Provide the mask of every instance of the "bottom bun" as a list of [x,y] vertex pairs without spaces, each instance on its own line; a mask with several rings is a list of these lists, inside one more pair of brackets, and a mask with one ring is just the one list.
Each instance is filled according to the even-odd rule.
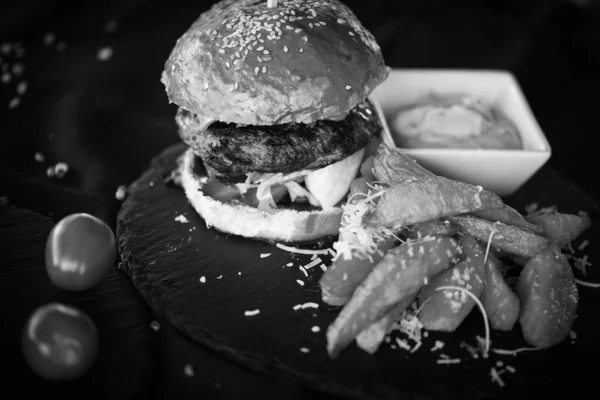
[[200,216],[205,220],[207,226],[218,230],[222,232],[255,239],[288,242],[302,242],[338,235],[342,216],[342,207],[337,207],[326,210],[301,211],[290,209],[280,208],[273,212],[266,212],[244,204],[224,203],[204,194],[202,188],[204,182],[203,178],[195,173],[195,165],[196,157],[192,150],[188,149],[179,159],[178,176],[176,180],[184,190],[189,202]]

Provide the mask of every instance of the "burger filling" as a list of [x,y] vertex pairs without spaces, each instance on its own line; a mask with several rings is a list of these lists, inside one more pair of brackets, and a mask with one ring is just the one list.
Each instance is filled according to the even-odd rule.
[[180,108],[176,117],[181,138],[197,155],[196,165],[203,169],[196,172],[206,176],[203,188],[204,193],[222,202],[241,202],[266,211],[273,211],[279,206],[298,208],[330,208],[336,206],[345,197],[365,155],[365,147],[379,136],[382,127],[375,109],[369,101],[364,101],[340,120],[321,120],[309,125],[295,123],[270,126],[255,126],[228,124],[214,122]]

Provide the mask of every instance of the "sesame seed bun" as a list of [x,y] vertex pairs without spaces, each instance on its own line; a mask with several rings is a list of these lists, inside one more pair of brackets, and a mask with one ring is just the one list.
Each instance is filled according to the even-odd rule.
[[187,198],[196,211],[205,221],[207,226],[226,233],[242,236],[249,238],[281,242],[304,242],[338,234],[342,216],[341,206],[325,210],[321,209],[312,211],[299,211],[291,209],[279,209],[273,213],[262,211],[242,203],[224,203],[204,194],[202,188],[204,184],[203,178],[195,172],[195,156],[192,149],[188,149],[179,159],[176,181],[184,190]]
[[223,0],[202,14],[178,40],[166,63],[162,78],[170,101],[191,112],[223,122],[251,125],[269,125],[296,122],[309,123],[321,119],[335,118],[345,114],[366,98],[389,74],[379,47],[372,34],[363,27],[349,8],[337,0],[305,1],[280,1],[276,8],[267,8],[267,0]]

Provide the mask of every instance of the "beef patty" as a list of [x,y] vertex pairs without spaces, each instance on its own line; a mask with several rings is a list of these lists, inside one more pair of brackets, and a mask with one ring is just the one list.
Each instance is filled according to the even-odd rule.
[[305,169],[318,169],[347,157],[366,145],[381,132],[382,126],[373,104],[367,100],[356,107],[343,119],[338,121],[322,120],[309,125],[296,123],[267,126],[240,125],[215,122],[204,129],[197,115],[180,108],[176,116],[180,137],[203,161],[210,176],[216,178],[226,184],[244,182],[247,172],[278,172],[287,173]]

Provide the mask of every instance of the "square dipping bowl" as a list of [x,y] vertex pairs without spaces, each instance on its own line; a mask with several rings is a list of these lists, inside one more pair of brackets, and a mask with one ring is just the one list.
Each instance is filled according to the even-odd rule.
[[448,97],[464,96],[478,99],[487,107],[491,107],[513,122],[521,137],[523,148],[516,150],[437,148],[401,148],[404,153],[435,174],[479,186],[491,191],[502,197],[510,196],[547,162],[551,155],[551,148],[514,76],[507,71],[392,69],[387,79],[373,91],[371,96],[384,117],[385,126],[382,135],[383,142],[392,147],[398,147],[395,132],[390,129],[390,122],[401,109],[423,103],[432,96],[443,98]]

